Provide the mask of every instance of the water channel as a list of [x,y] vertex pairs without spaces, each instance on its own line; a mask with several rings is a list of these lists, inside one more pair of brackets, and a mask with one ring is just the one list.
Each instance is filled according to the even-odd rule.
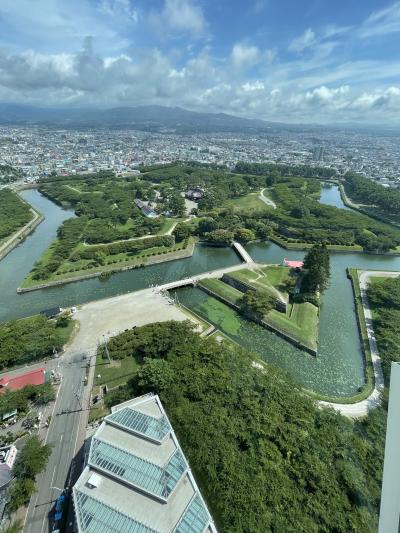
[[[400,270],[400,257],[382,256],[352,253],[331,253],[331,284],[323,297],[320,320],[320,335],[319,356],[315,358],[295,348],[275,335],[256,325],[245,321],[234,312],[208,297],[198,289],[183,289],[179,291],[179,300],[218,326],[227,334],[249,349],[256,351],[265,359],[282,367],[307,388],[326,394],[339,396],[353,394],[363,383],[363,362],[354,311],[354,305],[350,282],[346,277],[345,270],[347,266],[363,269]],[[149,286],[179,279],[198,273],[238,263],[238,258],[231,249],[196,246],[193,257],[116,274],[106,281],[100,281],[96,278],[20,295],[16,294],[16,288],[54,238],[58,227],[63,220],[73,215],[72,211],[65,211],[43,197],[35,189],[22,192],[23,198],[47,216],[34,233],[0,262],[0,320],[31,315],[50,307],[73,305],[141,289]],[[284,257],[295,259],[304,257],[302,252],[285,250],[272,243],[256,243],[248,245],[247,250],[256,262],[280,263]],[[340,197],[337,187],[332,187],[329,196],[335,192]]]
[[108,281],[101,281],[95,278],[18,295],[16,289],[30,270],[34,262],[40,258],[43,252],[55,238],[57,227],[66,219],[74,215],[72,211],[64,211],[35,190],[22,191],[22,197],[39,211],[45,215],[45,219],[27,239],[0,262],[0,321],[34,314],[46,309],[58,306],[63,307],[71,306],[94,300],[113,296],[145,288],[157,284],[166,283],[202,272],[234,265],[240,262],[235,252],[230,248],[215,248],[197,245],[192,257],[114,274]]
[[319,201],[320,203],[336,207],[343,209],[350,210],[343,202],[341,196],[340,191],[338,186],[328,182],[323,182],[321,185],[321,195]]

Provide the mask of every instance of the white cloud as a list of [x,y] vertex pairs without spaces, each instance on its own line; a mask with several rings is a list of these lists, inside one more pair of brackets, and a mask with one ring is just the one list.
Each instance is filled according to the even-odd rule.
[[289,47],[289,51],[300,53],[306,49],[312,46],[316,43],[316,37],[314,32],[311,28],[307,28],[302,35],[296,38],[290,43]]
[[233,46],[231,54],[231,61],[234,68],[240,70],[248,70],[255,66],[259,61],[261,56],[260,51],[257,46],[237,43]]
[[400,79],[400,62],[368,60],[339,63],[330,56],[314,54],[284,62],[276,60],[276,51],[264,50],[247,43],[237,43],[227,58],[215,59],[209,46],[185,59],[182,55],[166,54],[157,49],[105,54],[100,54],[93,48],[97,41],[88,36],[79,52],[45,54],[32,50],[13,53],[0,49],[0,101],[11,101],[35,104],[114,107],[112,106],[154,104],[180,106],[201,111],[224,112],[264,119],[291,122],[303,121],[328,122],[353,121],[368,122],[400,122],[400,86],[389,79]]
[[130,0],[102,0],[100,6],[101,11],[107,15],[117,19],[124,19],[130,22],[137,23],[139,19],[139,15],[138,11],[131,6]]
[[149,18],[151,24],[161,36],[165,36],[165,32],[171,32],[177,36],[188,35],[192,37],[197,38],[205,36],[207,24],[201,6],[193,0],[165,0],[164,9],[160,12],[151,12]]
[[376,36],[383,36],[392,33],[396,33],[400,32],[400,2],[396,2],[383,9],[373,12],[363,23],[357,30],[356,35],[361,38],[370,38]]

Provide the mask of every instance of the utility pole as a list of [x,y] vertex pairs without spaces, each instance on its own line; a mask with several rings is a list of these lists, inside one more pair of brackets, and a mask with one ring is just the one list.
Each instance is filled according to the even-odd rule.
[[105,348],[108,359],[109,364],[111,364],[111,360],[108,348],[108,343],[107,345],[108,340],[107,337],[103,336],[105,337]]

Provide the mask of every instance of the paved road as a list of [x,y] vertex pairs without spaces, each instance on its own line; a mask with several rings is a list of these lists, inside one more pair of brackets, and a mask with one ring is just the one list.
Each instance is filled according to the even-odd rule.
[[263,189],[260,194],[259,198],[267,205],[273,208],[274,209],[276,209],[277,206],[276,206],[275,202],[263,194],[266,189]]
[[[61,358],[47,362],[49,366],[55,366],[58,362],[63,376],[46,440],[54,447],[45,472],[37,478],[38,491],[31,499],[25,524],[25,533],[47,533],[51,531],[54,502],[64,487],[69,485],[78,474],[81,466],[78,454],[84,441],[88,416],[88,408],[90,392],[90,379],[87,386],[84,385],[87,358],[95,354],[98,342],[102,342],[105,336],[110,337],[128,328],[158,321],[173,320],[187,320],[187,316],[154,289],[145,290],[84,304],[74,315],[80,324],[80,329],[70,346]],[[22,368],[15,372],[23,372]]]
[[374,271],[359,271],[359,277],[360,289],[370,349],[374,372],[374,379],[375,383],[374,390],[368,398],[359,402],[351,404],[343,404],[328,402],[318,402],[322,405],[329,406],[334,408],[344,415],[352,418],[356,418],[366,416],[370,410],[380,405],[381,401],[381,394],[384,387],[384,383],[381,365],[381,362],[373,329],[372,315],[367,296],[367,286],[370,277],[396,277],[400,276],[400,272]]

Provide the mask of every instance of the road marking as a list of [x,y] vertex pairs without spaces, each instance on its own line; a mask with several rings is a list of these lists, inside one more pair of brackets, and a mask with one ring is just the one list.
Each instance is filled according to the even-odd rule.
[[56,465],[55,464],[53,471],[52,480],[51,478],[50,489],[53,485],[54,479],[56,469]]

